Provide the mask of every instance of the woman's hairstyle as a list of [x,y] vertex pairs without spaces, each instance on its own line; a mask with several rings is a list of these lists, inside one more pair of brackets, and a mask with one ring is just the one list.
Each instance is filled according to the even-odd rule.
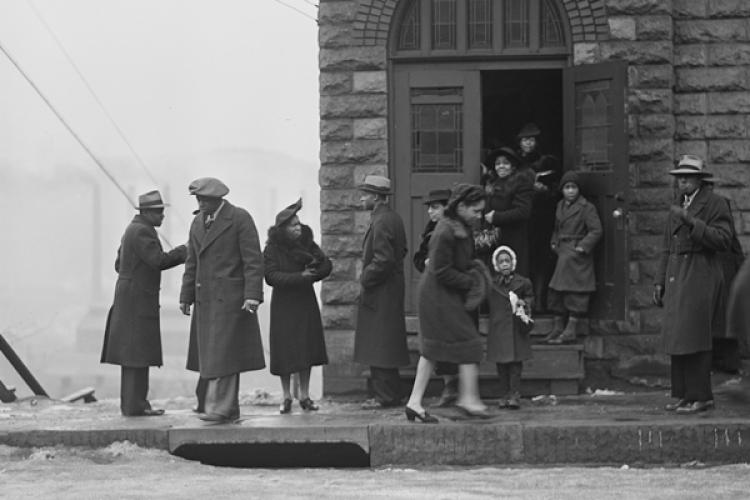
[[459,183],[454,186],[451,192],[451,196],[446,207],[446,213],[450,216],[455,217],[458,204],[462,202],[467,205],[472,205],[485,200],[486,196],[482,186],[464,183]]

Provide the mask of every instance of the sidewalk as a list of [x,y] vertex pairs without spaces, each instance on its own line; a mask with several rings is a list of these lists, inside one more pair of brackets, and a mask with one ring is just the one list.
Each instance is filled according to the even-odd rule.
[[[144,447],[164,449],[188,458],[199,458],[207,453],[253,454],[255,465],[280,466],[274,458],[285,448],[297,454],[314,453],[319,461],[307,465],[337,465],[332,456],[339,453],[347,466],[513,465],[600,464],[621,465],[682,464],[693,461],[707,464],[750,463],[750,380],[731,379],[715,388],[717,409],[695,415],[681,416],[663,411],[664,404],[671,401],[666,391],[608,395],[604,393],[524,401],[519,411],[491,409],[492,419],[469,420],[454,408],[429,409],[441,421],[438,425],[408,423],[401,408],[388,409],[372,408],[360,400],[324,399],[319,412],[303,413],[296,402],[291,415],[278,415],[278,402],[254,395],[241,396],[241,422],[233,425],[206,425],[189,409],[195,402],[190,398],[154,401],[153,406],[167,408],[166,416],[126,418],[119,415],[118,400],[69,404],[33,397],[0,406],[0,446],[39,447],[60,445],[102,447],[124,439]],[[270,458],[263,463],[264,452]]]

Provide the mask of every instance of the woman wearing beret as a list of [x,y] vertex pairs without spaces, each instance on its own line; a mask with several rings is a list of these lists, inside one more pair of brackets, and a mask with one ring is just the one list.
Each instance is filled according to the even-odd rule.
[[478,383],[478,365],[484,353],[484,341],[478,331],[474,314],[481,298],[473,301],[473,305],[467,306],[467,300],[483,275],[476,272],[472,229],[480,220],[485,201],[485,195],[482,187],[466,184],[459,184],[453,190],[443,218],[439,220],[429,243],[429,260],[418,287],[418,311],[420,323],[419,341],[420,354],[413,388],[405,409],[407,419],[411,421],[418,420],[424,423],[434,423],[438,421],[423,408],[422,399],[435,363],[441,361],[459,364],[459,391],[456,407],[471,417],[487,417],[487,411],[479,396]]
[[297,215],[302,206],[301,199],[280,212],[276,217],[275,224],[268,231],[268,240],[264,250],[265,280],[273,289],[271,301],[270,334],[270,371],[281,378],[284,401],[279,412],[285,414],[291,412],[292,398],[290,387],[291,374],[298,373],[300,382],[300,405],[303,410],[314,411],[319,407],[309,398],[309,381],[312,366],[328,364],[320,311],[312,283],[327,278],[333,268],[331,262],[313,240],[313,233],[309,226],[301,224]]

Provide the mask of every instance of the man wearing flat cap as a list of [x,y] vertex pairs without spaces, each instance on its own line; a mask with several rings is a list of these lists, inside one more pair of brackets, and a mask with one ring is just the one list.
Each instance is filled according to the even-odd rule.
[[723,314],[721,297],[724,277],[718,253],[728,250],[731,241],[733,221],[727,202],[704,184],[704,179],[711,175],[704,169],[703,159],[693,155],[685,155],[680,158],[677,168],[669,171],[675,178],[677,198],[670,208],[666,223],[662,254],[654,285],[653,302],[664,309],[662,332],[665,352],[671,357],[671,392],[676,401],[666,405],[666,410],[682,414],[690,414],[714,408],[710,374],[712,357],[712,334],[718,326],[717,320]]
[[202,420],[215,423],[236,422],[239,418],[239,373],[265,368],[265,362],[256,311],[263,298],[263,261],[256,227],[252,218],[247,211],[228,202],[224,197],[229,191],[228,187],[218,179],[207,177],[195,180],[189,186],[190,194],[196,196],[199,209],[190,227],[188,252],[180,297],[180,308],[185,315],[190,315],[193,304],[187,369],[200,371],[201,380],[205,382],[205,397]]
[[387,407],[401,404],[403,396],[398,368],[410,364],[406,340],[404,305],[405,286],[403,262],[407,252],[404,225],[400,216],[388,206],[388,197],[391,193],[390,180],[382,176],[368,175],[359,187],[361,194],[360,200],[364,209],[372,211],[370,225],[366,232],[363,244],[363,265],[360,279],[361,287],[355,336],[354,361],[370,366],[370,388],[380,405]]
[[122,237],[114,267],[118,274],[113,305],[108,316],[101,359],[101,363],[109,363],[121,366],[121,413],[126,416],[158,416],[164,413],[164,409],[153,409],[147,399],[149,384],[149,367],[163,365],[160,333],[159,298],[161,271],[184,263],[186,258],[186,246],[181,245],[168,252],[164,252],[155,229],[163,223],[165,205],[158,190],[139,195],[138,211]]

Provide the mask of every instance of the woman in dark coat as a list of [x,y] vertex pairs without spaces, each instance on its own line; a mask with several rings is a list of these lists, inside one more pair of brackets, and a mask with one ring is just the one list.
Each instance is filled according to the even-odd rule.
[[664,307],[662,330],[665,351],[671,357],[671,391],[676,403],[666,405],[666,410],[689,414],[704,411],[714,406],[710,377],[712,338],[721,298],[724,277],[717,253],[727,250],[730,245],[733,223],[726,201],[703,186],[701,179],[709,175],[703,168],[703,159],[693,155],[684,155],[671,174],[676,176],[679,197],[670,209],[665,229],[662,255],[654,287],[654,303]]
[[298,372],[300,383],[300,406],[305,410],[311,411],[318,410],[318,406],[309,398],[309,384],[311,367],[328,363],[319,306],[312,284],[327,277],[333,268],[331,262],[313,240],[313,234],[309,226],[301,224],[296,214],[302,207],[301,199],[287,207],[276,216],[275,225],[269,229],[267,243],[264,250],[265,280],[273,289],[271,301],[270,332],[270,370],[272,374],[280,376],[284,400],[279,412],[288,414],[291,410],[292,398],[290,387],[290,375]]
[[429,260],[418,289],[418,312],[420,323],[420,356],[413,388],[405,409],[407,418],[412,421],[416,418],[425,423],[438,422],[423,409],[422,399],[436,361],[443,361],[459,364],[459,394],[456,406],[471,416],[486,416],[486,407],[479,398],[478,383],[478,365],[484,352],[484,342],[477,329],[472,310],[467,310],[465,303],[470,291],[483,276],[474,274],[474,247],[471,228],[479,222],[485,202],[485,195],[482,187],[459,183],[453,190],[443,218],[438,222],[429,244]]
[[516,153],[510,148],[504,147],[491,153],[489,164],[494,165],[496,176],[486,187],[488,198],[484,220],[500,229],[499,240],[495,247],[503,245],[511,247],[516,251],[518,258],[518,272],[528,277],[529,261],[529,251],[528,230],[534,192],[532,178],[523,172],[519,172],[520,160]]

